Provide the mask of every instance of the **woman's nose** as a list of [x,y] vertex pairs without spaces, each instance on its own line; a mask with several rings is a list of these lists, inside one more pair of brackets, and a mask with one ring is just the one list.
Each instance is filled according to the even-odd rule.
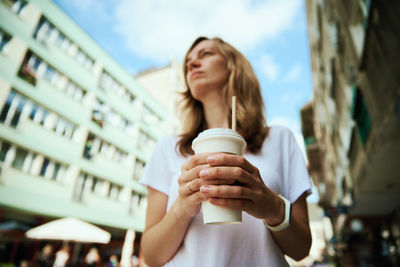
[[196,58],[191,60],[190,60],[188,64],[188,69],[189,71],[195,68],[200,66],[200,61]]

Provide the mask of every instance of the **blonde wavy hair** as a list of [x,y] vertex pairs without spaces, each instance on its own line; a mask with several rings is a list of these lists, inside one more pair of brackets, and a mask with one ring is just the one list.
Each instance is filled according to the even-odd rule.
[[229,75],[227,84],[223,87],[223,101],[229,109],[226,115],[228,120],[231,121],[231,96],[237,96],[236,113],[237,111],[237,130],[244,138],[247,144],[246,149],[255,154],[259,152],[265,139],[268,135],[268,129],[264,115],[264,104],[261,93],[260,84],[249,61],[239,51],[229,44],[218,38],[199,37],[191,45],[184,58],[183,69],[187,90],[182,93],[183,98],[181,107],[183,114],[183,134],[181,134],[176,146],[180,154],[184,156],[193,155],[194,151],[191,148],[191,144],[194,138],[201,132],[207,128],[202,103],[192,97],[186,78],[188,70],[186,63],[188,55],[199,43],[205,40],[211,40],[215,42],[220,53],[225,59]]

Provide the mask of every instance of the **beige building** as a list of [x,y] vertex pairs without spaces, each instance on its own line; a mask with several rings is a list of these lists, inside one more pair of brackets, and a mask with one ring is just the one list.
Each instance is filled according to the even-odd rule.
[[181,99],[180,93],[186,91],[182,67],[176,60],[171,60],[170,64],[164,67],[158,68],[151,68],[141,72],[136,75],[135,78],[141,86],[147,90],[152,96],[155,99],[168,111],[168,117],[167,121],[169,133],[180,133],[182,129],[182,126],[179,119],[180,118],[179,111],[180,97]]
[[[337,244],[338,254],[345,263],[360,263],[368,246],[362,247],[361,243],[368,242],[374,245],[381,243],[380,235],[391,249],[380,246],[371,256],[371,262],[393,261],[399,254],[392,249],[399,248],[400,235],[398,230],[400,198],[399,164],[400,160],[400,82],[398,74],[400,70],[400,51],[397,47],[400,34],[400,21],[398,16],[400,9],[400,1],[355,0],[351,1],[337,1],[307,0],[307,10],[309,41],[310,45],[314,93],[313,102],[305,106],[302,111],[303,134],[306,140],[310,171],[320,195],[320,204],[332,219],[335,226],[335,237],[339,240]],[[365,233],[361,242],[353,245],[347,238],[360,233]],[[358,253],[358,258],[348,256]],[[390,233],[390,238],[385,235],[386,231]]]

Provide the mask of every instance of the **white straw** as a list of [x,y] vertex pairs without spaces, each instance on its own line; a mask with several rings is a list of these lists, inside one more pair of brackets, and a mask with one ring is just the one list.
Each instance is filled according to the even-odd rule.
[[236,131],[236,96],[233,96],[232,99],[232,119],[231,126],[232,130]]

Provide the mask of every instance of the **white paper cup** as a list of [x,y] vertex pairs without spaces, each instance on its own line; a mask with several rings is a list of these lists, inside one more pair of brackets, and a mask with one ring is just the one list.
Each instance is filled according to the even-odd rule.
[[[230,129],[222,128],[212,128],[214,129],[209,129],[202,132],[192,141],[192,148],[196,154],[208,152],[221,152],[242,155],[246,144],[244,138],[234,131]],[[241,223],[242,219],[242,212],[240,211],[217,206],[212,204],[207,201],[202,202],[203,220],[205,224],[234,224]]]

